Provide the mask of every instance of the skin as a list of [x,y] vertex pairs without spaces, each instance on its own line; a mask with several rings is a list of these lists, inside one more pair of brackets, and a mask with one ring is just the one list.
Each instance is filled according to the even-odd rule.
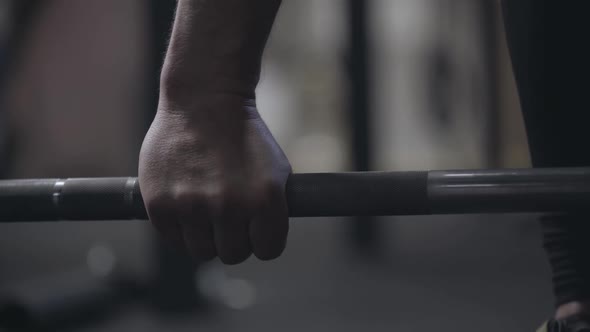
[[280,2],[273,0],[244,1],[240,0],[179,0],[170,44],[161,76],[161,90],[157,114],[145,138],[140,154],[139,181],[150,220],[160,233],[172,242],[184,246],[195,260],[208,260],[218,257],[226,264],[235,264],[245,261],[253,252],[259,259],[266,260],[277,258],[284,251],[288,230],[288,214],[285,196],[285,183],[291,171],[290,164],[256,109],[255,90],[259,77],[262,54]]
[[[255,89],[259,79],[263,51],[281,2],[280,0],[179,0],[170,43],[161,77],[160,98],[157,114],[144,141],[140,156],[139,179],[146,207],[151,221],[160,233],[172,242],[185,247],[196,260],[208,260],[218,257],[226,264],[236,264],[244,261],[253,253],[261,260],[278,258],[285,248],[288,230],[288,214],[284,190],[286,180],[291,171],[289,162],[256,110]],[[555,317],[559,319],[583,313],[590,314],[590,304],[581,302],[572,302],[558,307]]]

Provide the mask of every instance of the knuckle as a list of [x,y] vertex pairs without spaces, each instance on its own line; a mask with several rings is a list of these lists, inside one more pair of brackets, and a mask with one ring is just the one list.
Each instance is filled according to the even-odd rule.
[[220,212],[222,214],[231,210],[241,209],[244,205],[244,203],[248,196],[240,194],[240,191],[235,188],[228,186],[224,186],[217,189],[208,192],[206,198],[207,205],[214,211]]
[[188,205],[200,199],[200,196],[196,191],[185,188],[177,188],[172,191],[171,196],[172,199],[177,205],[182,206]]
[[222,213],[229,210],[243,210],[254,204],[255,200],[262,201],[268,201],[280,194],[282,186],[271,180],[264,180],[259,184],[248,187],[239,184],[235,185],[226,184],[218,185],[207,188],[197,190],[184,186],[174,188],[152,196],[145,200],[145,206],[149,213],[164,215],[187,210],[193,210],[196,206],[200,210],[204,209],[209,211]]
[[222,197],[210,192],[206,192],[201,190],[194,190],[185,188],[183,189],[177,189],[173,192],[172,197],[176,209],[182,214],[196,215],[203,213],[207,213],[207,211],[215,211],[218,206],[223,206],[223,201]]

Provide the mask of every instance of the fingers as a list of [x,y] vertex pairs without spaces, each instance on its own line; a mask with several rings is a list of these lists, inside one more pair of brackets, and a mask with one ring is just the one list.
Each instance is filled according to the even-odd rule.
[[200,214],[188,214],[181,222],[183,241],[189,254],[197,261],[208,261],[213,259],[217,256],[213,234],[213,229],[210,219],[205,211]]
[[241,215],[235,211],[227,211],[223,216],[214,221],[214,235],[217,254],[224,264],[232,265],[241,263],[250,257],[252,252],[248,230],[249,226],[249,221],[246,215]]
[[177,221],[176,215],[171,213],[171,201],[158,200],[147,206],[148,215],[151,222],[154,227],[165,241],[177,247],[182,247],[183,241],[182,229],[180,227]]
[[287,204],[281,186],[265,190],[254,199],[243,195],[232,195],[228,193],[205,194],[197,193],[185,193],[181,195],[176,195],[171,199],[160,199],[151,201],[151,204],[146,204],[150,218],[155,227],[167,241],[185,247],[189,254],[197,261],[208,261],[218,256],[223,263],[230,265],[242,263],[254,253],[260,260],[270,260],[278,257],[285,249],[289,225],[288,218]]
[[280,256],[286,247],[287,238],[289,226],[287,202],[281,187],[269,189],[267,194],[267,198],[262,205],[257,214],[253,219],[250,225],[250,237],[252,245],[252,250],[256,257],[262,260],[271,260]]
[[237,264],[246,260],[252,253],[248,231],[249,224],[248,205],[243,200],[228,192],[210,192],[205,194],[201,193],[194,193],[181,195],[176,200],[178,208],[185,212],[181,218],[181,225],[183,240],[188,251],[195,260],[206,261],[219,257],[222,262],[229,265]]

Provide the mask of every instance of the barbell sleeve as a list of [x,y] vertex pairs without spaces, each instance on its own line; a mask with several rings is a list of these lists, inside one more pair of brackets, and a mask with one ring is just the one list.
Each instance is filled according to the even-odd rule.
[[[590,210],[590,168],[543,168],[535,169],[466,170],[448,171],[379,172],[322,173],[292,174],[285,185],[290,217],[373,215],[377,216],[482,213],[557,212],[578,212]],[[107,220],[148,219],[137,179],[132,177],[120,178],[25,179],[0,181],[0,222],[76,220]]]

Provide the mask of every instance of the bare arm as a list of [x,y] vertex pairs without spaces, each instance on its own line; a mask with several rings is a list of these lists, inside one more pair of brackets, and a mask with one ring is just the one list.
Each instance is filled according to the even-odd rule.
[[280,3],[278,0],[179,0],[176,18],[168,51],[162,73],[160,99],[157,114],[144,141],[140,155],[139,178],[142,192],[150,220],[165,238],[184,246],[194,258],[208,260],[217,256],[226,264],[238,264],[253,254],[263,260],[277,258],[285,248],[288,226],[288,215],[284,189],[291,168],[287,159],[259,115],[255,104],[255,88],[259,78],[263,50]]
[[164,94],[173,96],[179,93],[199,91],[218,91],[231,92],[248,95],[252,95],[259,78],[262,54],[281,1],[276,0],[179,0],[177,12],[169,47],[162,73]]

